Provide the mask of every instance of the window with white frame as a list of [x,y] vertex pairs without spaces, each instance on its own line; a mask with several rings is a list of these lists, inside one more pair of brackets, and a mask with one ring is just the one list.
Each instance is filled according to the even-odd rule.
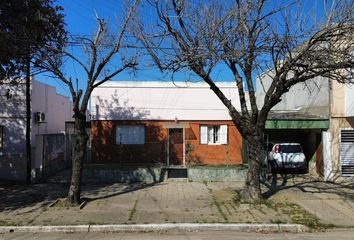
[[0,126],[0,149],[3,148],[3,126]]
[[129,144],[144,144],[145,142],[145,130],[144,126],[140,125],[136,125],[134,126],[117,126],[116,129],[116,144],[128,145]]
[[227,131],[227,125],[210,125],[206,126],[201,126],[200,133],[201,144],[211,144],[209,145],[216,144],[227,144],[227,140],[228,136]]

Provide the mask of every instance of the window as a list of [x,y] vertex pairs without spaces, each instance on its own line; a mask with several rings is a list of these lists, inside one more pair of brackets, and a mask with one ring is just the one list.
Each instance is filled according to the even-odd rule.
[[116,131],[116,144],[144,144],[145,142],[145,130],[144,126],[117,126]]
[[0,149],[3,148],[3,126],[0,126]]
[[340,132],[340,154],[341,174],[343,176],[354,176],[354,129],[341,129]]
[[209,145],[216,144],[227,144],[227,125],[212,125],[208,126],[201,126],[201,144],[211,144]]

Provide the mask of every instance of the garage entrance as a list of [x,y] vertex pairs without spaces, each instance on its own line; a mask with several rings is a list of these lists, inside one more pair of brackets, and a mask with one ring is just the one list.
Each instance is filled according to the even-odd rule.
[[308,162],[312,161],[316,167],[316,171],[319,175],[323,175],[322,142],[322,131],[328,130],[329,124],[329,120],[277,120],[271,119],[273,120],[267,120],[265,134],[265,141],[268,145],[276,143],[286,143],[293,142],[300,143],[303,149],[305,155]]

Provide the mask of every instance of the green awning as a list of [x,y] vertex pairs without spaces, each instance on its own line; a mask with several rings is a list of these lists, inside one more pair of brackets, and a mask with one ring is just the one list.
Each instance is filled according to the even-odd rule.
[[273,120],[268,120],[267,119],[265,128],[268,129],[328,129],[329,127],[329,121],[328,119],[324,120],[279,120],[271,119]]

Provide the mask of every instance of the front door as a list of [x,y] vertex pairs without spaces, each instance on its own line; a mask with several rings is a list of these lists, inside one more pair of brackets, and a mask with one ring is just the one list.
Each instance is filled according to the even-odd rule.
[[183,129],[181,128],[173,128],[169,129],[169,165],[183,165]]

